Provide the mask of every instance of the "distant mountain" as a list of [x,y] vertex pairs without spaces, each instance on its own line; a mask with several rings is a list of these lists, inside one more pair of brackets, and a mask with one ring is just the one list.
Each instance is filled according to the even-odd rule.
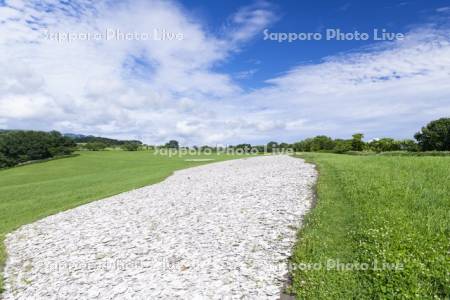
[[63,135],[73,140],[77,143],[88,143],[99,142],[105,144],[109,146],[123,145],[128,143],[132,143],[141,145],[142,143],[141,141],[135,140],[120,140],[108,138],[89,135],[88,136],[80,134],[67,133]]
[[62,134],[66,137],[74,139],[79,138],[88,137],[85,135],[80,134],[68,133],[67,133]]

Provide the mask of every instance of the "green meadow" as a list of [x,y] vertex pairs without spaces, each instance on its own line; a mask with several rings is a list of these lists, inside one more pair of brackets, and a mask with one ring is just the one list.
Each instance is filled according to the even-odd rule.
[[[176,170],[229,159],[248,157],[248,155],[227,155],[223,154],[199,155],[192,156],[188,155],[179,156],[157,155],[149,151],[81,151],[77,156],[59,159],[7,169],[0,170],[0,264],[4,265],[5,257],[3,241],[6,234],[16,229],[20,226],[37,220],[49,215],[81,205],[89,202],[154,183],[160,182]],[[189,159],[214,159],[209,161],[189,161]]]
[[411,157],[359,156],[313,153],[305,153],[300,156],[317,165],[319,173],[316,204],[304,222],[304,227],[299,233],[298,240],[292,259],[292,286],[290,290],[300,299],[450,299],[450,262],[449,257],[450,241],[450,157]]

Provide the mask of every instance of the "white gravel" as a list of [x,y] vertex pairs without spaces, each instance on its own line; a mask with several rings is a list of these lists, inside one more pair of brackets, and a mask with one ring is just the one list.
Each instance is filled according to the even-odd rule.
[[226,161],[178,171],[161,183],[124,193],[51,216],[21,228],[6,237],[7,256],[4,299],[157,299],[278,299],[287,273],[286,259],[291,253],[302,217],[311,205],[312,187],[317,175],[314,167],[300,159],[278,155]]

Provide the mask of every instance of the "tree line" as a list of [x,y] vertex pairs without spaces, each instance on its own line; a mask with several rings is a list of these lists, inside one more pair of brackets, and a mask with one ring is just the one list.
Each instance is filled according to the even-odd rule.
[[430,122],[414,135],[415,140],[409,139],[396,140],[391,138],[386,138],[374,139],[368,142],[363,141],[364,135],[361,133],[355,133],[351,139],[333,139],[327,136],[318,136],[300,141],[291,145],[294,150],[302,152],[326,151],[338,153],[345,153],[351,151],[370,151],[377,152],[402,151],[409,151],[413,152],[422,151],[450,151],[450,118],[442,118]]
[[137,151],[142,144],[142,142],[138,140],[120,140],[108,138],[100,137],[89,135],[90,136],[70,134],[66,134],[65,136],[70,138],[77,144],[79,149],[81,150],[98,151],[103,150],[109,147],[112,148],[121,148],[127,151]]
[[[259,152],[274,152],[284,149],[291,149],[298,152],[306,152],[321,151],[339,153],[347,153],[351,151],[371,151],[376,152],[399,151],[450,151],[450,118],[443,118],[430,122],[414,135],[415,140],[409,139],[397,140],[389,138],[374,139],[368,142],[363,141],[364,135],[356,132],[351,139],[336,139],[323,135],[305,139],[291,144],[285,143],[279,143],[272,141],[263,146],[253,146],[249,144],[241,144],[227,148],[241,149],[244,153],[255,149]],[[5,130],[0,130],[0,168],[9,167],[29,161],[46,159],[70,154],[77,150],[102,150],[108,147],[119,147],[124,150],[135,151],[141,148],[153,149],[153,146],[145,146],[138,140],[118,140],[100,137],[68,134],[64,135],[56,131],[47,132],[39,131]],[[172,140],[161,147],[180,149],[178,141]],[[218,147],[203,146],[199,147],[193,146],[199,150],[218,150]]]
[[137,151],[142,144],[142,141],[132,140],[119,140],[101,137],[78,135],[70,134],[64,135],[59,132],[55,131],[48,132],[27,130],[0,130],[0,168],[10,167],[30,161],[40,160],[69,155],[78,150],[88,150],[95,151],[102,150],[108,147],[119,147],[124,150],[131,151]]
[[[442,118],[437,120],[430,122],[414,135],[415,140],[409,139],[396,140],[392,138],[386,138],[374,139],[368,142],[363,141],[364,133],[357,133],[353,134],[351,139],[336,139],[323,135],[305,139],[294,143],[280,143],[271,141],[265,145],[253,145],[246,143],[226,147],[229,149],[239,149],[248,154],[252,149],[256,149],[259,153],[269,152],[267,153],[280,152],[284,149],[290,149],[296,152],[320,152],[347,153],[353,151],[370,151],[374,152],[405,151],[413,152],[424,151],[450,151],[450,118]],[[201,151],[207,150],[214,151],[222,150],[221,147],[214,147],[206,146],[192,146],[193,149]],[[160,147],[176,149],[180,148],[178,141],[172,140]]]

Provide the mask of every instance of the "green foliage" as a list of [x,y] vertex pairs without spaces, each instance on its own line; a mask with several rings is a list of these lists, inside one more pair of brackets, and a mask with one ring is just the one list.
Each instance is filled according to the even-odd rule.
[[125,143],[121,148],[126,151],[137,151],[139,149],[140,145],[136,143],[128,142],[129,143]]
[[179,149],[179,142],[175,140],[171,140],[163,146],[166,148],[173,149]]
[[[357,133],[352,136],[352,139],[347,140],[343,139],[336,139],[334,140],[326,136],[317,136],[313,138],[308,138],[302,141],[297,142],[293,144],[294,151],[301,152],[321,152],[348,153],[357,154],[355,153],[366,154],[372,154],[369,152],[376,152],[378,153],[390,151],[418,151],[419,149],[418,144],[414,141],[409,139],[401,140],[396,140],[389,138],[376,139],[366,143],[362,140],[364,136],[362,133]],[[368,151],[368,153],[364,152]]]
[[0,133],[0,167],[9,167],[32,160],[40,160],[58,156],[71,154],[74,150],[75,144],[71,139],[64,137],[57,131],[48,132],[36,131],[9,131]]
[[107,145],[101,142],[90,142],[86,144],[85,143],[84,148],[90,151],[100,151],[106,149]]
[[2,153],[0,151],[0,168],[11,167],[15,165],[15,162],[11,159],[6,156]]
[[294,151],[303,152],[317,151],[328,150],[333,150],[336,145],[335,141],[329,137],[322,135],[321,136],[317,136],[313,138],[308,138],[302,141],[293,144]]
[[270,153],[274,151],[274,150],[278,148],[278,143],[273,141],[271,141],[267,144],[266,148],[268,153]]
[[350,140],[336,139],[335,142],[334,152],[339,153],[345,153],[352,150],[352,141]]
[[121,146],[128,143],[135,143],[141,145],[142,145],[142,141],[132,140],[120,140],[102,137],[90,136],[79,135],[73,134],[66,134],[65,136],[71,139],[76,143],[84,144],[89,143],[100,143],[105,145],[105,147],[112,147]]
[[250,152],[252,148],[251,144],[239,144],[237,145],[233,148],[237,150],[239,149],[245,153],[250,153]]
[[399,142],[398,142],[391,138],[384,138],[375,140],[369,142],[368,146],[370,150],[377,152],[396,151],[401,150],[401,146],[400,146]]
[[310,151],[330,150],[332,150],[335,146],[335,144],[333,140],[329,137],[322,135],[321,136],[317,136],[313,138],[310,142]]
[[256,148],[259,153],[264,153],[265,149],[265,146],[261,145],[258,145],[253,147]]
[[406,139],[398,141],[399,147],[400,145],[400,150],[407,151],[416,152],[414,151],[419,151],[419,145],[413,140],[409,139]]
[[[317,165],[320,174],[317,186],[317,204],[306,219],[292,258],[293,265],[318,263],[325,267],[318,270],[297,268],[293,273],[293,285],[291,289],[299,299],[448,299],[450,295],[450,287],[448,251],[448,241],[450,226],[450,191],[448,183],[450,179],[450,157],[408,157],[358,156],[312,153],[302,155]],[[345,270],[326,267],[329,260],[359,265],[368,264],[368,269]]]
[[282,142],[284,143],[280,143],[279,146],[280,149],[287,149],[292,147],[292,145]]
[[352,135],[352,150],[355,151],[362,151],[364,148],[365,144],[362,139],[364,138],[364,135],[361,133],[357,133]]
[[422,127],[421,131],[416,133],[414,137],[417,140],[421,150],[424,151],[429,151],[433,150],[442,151],[450,151],[450,118],[443,118],[436,120],[429,123],[424,127]]
[[294,151],[299,152],[307,152],[311,151],[311,146],[310,148],[311,143],[311,139],[309,138],[295,143],[293,145]]

